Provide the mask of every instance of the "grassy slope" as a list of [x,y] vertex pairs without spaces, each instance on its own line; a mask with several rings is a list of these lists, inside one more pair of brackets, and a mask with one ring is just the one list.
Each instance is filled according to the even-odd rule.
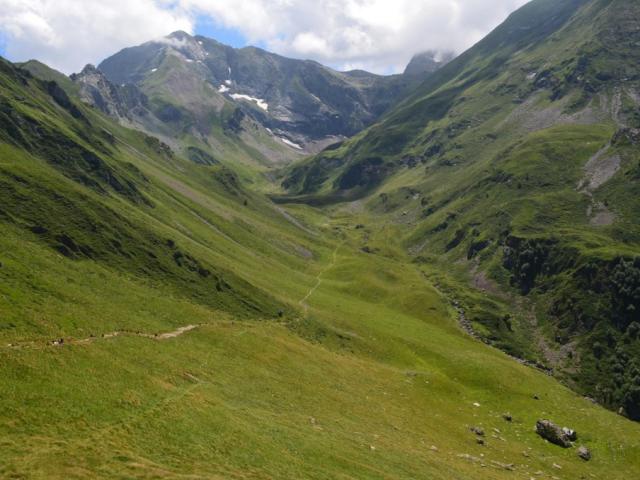
[[[429,266],[409,262],[399,241],[403,226],[376,214],[290,208],[301,225],[289,221],[265,198],[244,188],[218,166],[198,166],[153,149],[142,134],[122,128],[80,106],[88,125],[54,103],[37,81],[2,71],[3,102],[99,157],[105,165],[96,172],[80,164],[61,166],[55,150],[10,146],[4,136],[0,148],[1,209],[0,264],[0,412],[0,476],[10,478],[510,478],[544,472],[545,476],[571,479],[589,475],[625,478],[640,474],[640,428],[584,400],[547,377],[464,335],[457,327],[456,312],[425,277],[434,275]],[[542,416],[576,428],[595,458],[587,465],[574,452],[545,444],[531,429]],[[184,253],[234,287],[219,293],[214,283],[176,261],[169,239]],[[161,340],[138,335],[170,332],[188,325],[200,326],[178,337]],[[61,233],[87,249],[71,253],[60,248]],[[487,432],[487,446],[478,445],[468,427],[482,425]],[[379,253],[373,256],[359,250],[366,243]],[[500,418],[507,411],[515,417],[511,425]],[[65,346],[52,346],[50,340],[65,337]],[[367,223],[369,229],[353,230],[355,222]],[[129,188],[116,190],[113,177]],[[515,473],[500,465],[514,464]]]
[[[637,418],[640,405],[638,346],[633,323],[638,321],[633,294],[619,299],[619,286],[611,285],[620,257],[632,259],[640,254],[637,190],[638,140],[628,140],[636,134],[638,75],[632,71],[637,59],[636,3],[625,1],[554,2],[538,0],[527,5],[484,40],[428,80],[415,95],[389,114],[383,121],[340,147],[293,167],[284,184],[301,200],[319,204],[360,198],[376,216],[370,225],[394,223],[401,225],[396,237],[417,260],[454,274],[450,287],[464,304],[476,329],[510,352],[547,363],[575,387],[617,410],[622,405]],[[588,161],[609,144],[601,159],[620,158],[620,168],[611,179],[588,195],[579,191]],[[592,206],[600,204],[615,216],[613,223],[597,224]],[[546,343],[561,355],[550,354],[530,339],[537,329],[533,309]],[[478,272],[493,282],[480,282],[488,295],[467,290],[468,284],[478,284]],[[628,267],[621,275],[637,289],[635,267]],[[529,300],[518,296],[537,286]],[[589,273],[594,268],[603,273],[596,279]],[[510,259],[505,253],[505,246],[515,252]]]
[[[190,302],[164,298],[156,289],[90,264],[70,262],[38,244],[24,241],[10,228],[2,241],[5,262],[2,273],[22,284],[22,291],[37,292],[47,309],[34,308],[39,321],[50,325],[56,317],[75,319],[85,333],[99,327],[161,332],[192,322],[205,325],[178,338],[161,341],[125,335],[77,345],[67,337],[66,347],[45,346],[45,338],[31,337],[34,343],[0,350],[6,394],[3,398],[1,474],[13,478],[180,478],[188,476],[215,478],[510,478],[515,474],[492,462],[515,465],[516,475],[524,476],[539,471],[562,478],[607,474],[611,478],[625,478],[639,471],[640,430],[634,425],[576,396],[552,380],[461,334],[452,312],[414,266],[357,252],[358,233],[331,240],[338,249],[325,261],[321,284],[307,301],[310,314],[284,323],[241,321]],[[578,429],[582,441],[594,451],[595,459],[586,465],[572,451],[544,444],[531,429],[539,417],[548,417]],[[488,433],[487,447],[478,446],[468,427],[481,424]],[[306,274],[304,288],[315,286],[314,275]],[[305,296],[289,290],[291,304]],[[500,416],[507,411],[515,416],[510,425]],[[33,258],[29,269],[20,260]],[[29,270],[42,272],[34,279]]]

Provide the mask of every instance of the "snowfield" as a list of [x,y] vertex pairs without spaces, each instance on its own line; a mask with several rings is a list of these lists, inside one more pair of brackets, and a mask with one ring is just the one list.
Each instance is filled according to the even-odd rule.
[[291,141],[286,138],[282,137],[279,138],[283,141],[282,142],[291,147],[300,150],[304,149],[299,145]]
[[256,103],[258,107],[267,112],[269,107],[268,104],[265,100],[252,97],[248,95],[240,94],[232,94],[229,96],[235,100],[244,100]]

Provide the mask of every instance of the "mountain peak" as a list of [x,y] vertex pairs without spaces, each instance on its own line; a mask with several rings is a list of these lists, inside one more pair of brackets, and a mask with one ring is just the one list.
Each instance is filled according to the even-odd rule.
[[173,39],[182,40],[189,39],[193,39],[192,35],[184,31],[180,30],[176,31],[175,31],[170,34],[166,36],[166,38]]
[[100,73],[98,69],[92,64],[87,64],[82,70],[79,75],[88,75]]
[[432,73],[451,61],[455,56],[452,52],[440,53],[433,50],[429,50],[414,55],[406,68],[404,73],[407,75],[419,75],[427,73]]

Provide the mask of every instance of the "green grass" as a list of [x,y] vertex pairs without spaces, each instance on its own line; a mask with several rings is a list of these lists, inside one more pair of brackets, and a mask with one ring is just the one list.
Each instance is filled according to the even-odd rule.
[[[575,190],[585,161],[611,139],[615,129],[610,123],[564,126],[521,133],[508,116],[517,107],[496,83],[510,83],[495,61],[484,59],[482,71],[499,75],[490,81],[469,82],[460,103],[447,88],[436,97],[441,110],[426,113],[432,123],[418,126],[415,141],[404,144],[405,131],[364,133],[326,156],[338,159],[360,141],[365,157],[382,148],[387,163],[398,144],[413,155],[444,141],[443,153],[411,168],[397,165],[361,201],[315,208],[305,204],[275,206],[262,192],[279,190],[263,177],[264,158],[233,140],[210,151],[221,164],[198,166],[184,158],[179,148],[170,156],[141,133],[123,128],[82,105],[77,112],[54,101],[43,84],[2,64],[0,75],[2,103],[12,108],[0,133],[0,453],[0,478],[48,478],[261,478],[370,479],[634,478],[640,475],[640,426],[591,402],[551,378],[464,334],[452,303],[457,300],[475,326],[507,351],[539,360],[523,311],[513,312],[520,286],[508,284],[512,273],[503,267],[502,246],[508,237],[541,250],[557,239],[548,253],[553,265],[577,258],[574,270],[539,276],[546,290],[535,290],[528,301],[544,310],[556,292],[575,293],[573,272],[594,262],[604,273],[615,256],[636,252],[635,200],[637,153],[628,143],[611,147],[625,157],[620,173],[594,196],[607,201],[621,218],[615,225],[596,230],[584,219],[585,198]],[[575,448],[565,450],[542,441],[532,428],[542,417],[573,428],[594,454],[591,462],[580,461]],[[469,287],[474,265],[498,285],[496,292],[481,292]],[[330,197],[341,171],[332,171],[314,193]],[[618,366],[603,362],[608,371],[588,362],[594,385]],[[466,257],[472,242],[491,241],[472,261]],[[90,152],[99,159],[95,170],[82,163],[78,152]],[[481,426],[487,433],[485,447],[478,444],[470,426]],[[189,325],[197,328],[174,338],[155,337]],[[177,143],[204,148],[200,140],[184,134]],[[555,332],[552,320],[543,314],[540,328]],[[505,315],[514,314],[514,332],[505,328]],[[62,156],[56,138],[73,147]],[[552,102],[543,98],[535,108],[547,108]],[[45,130],[26,128],[34,120]],[[459,71],[462,82],[473,72]],[[512,424],[501,418],[509,411]],[[63,337],[64,346],[50,344]]]
[[[476,330],[505,351],[557,367],[557,374],[577,390],[597,398],[615,412],[624,405],[639,413],[638,397],[630,401],[638,387],[638,342],[626,331],[636,319],[637,297],[624,296],[613,283],[613,271],[623,258],[629,261],[640,257],[640,232],[638,224],[638,139],[634,137],[637,103],[632,97],[639,87],[638,77],[630,73],[639,58],[631,44],[639,39],[630,19],[639,12],[636,3],[620,0],[583,0],[560,2],[537,0],[525,5],[492,33],[427,80],[416,91],[374,125],[337,148],[293,165],[285,173],[283,185],[290,191],[289,200],[327,207],[345,202],[374,216],[368,222],[385,227],[379,239],[369,238],[366,247],[388,255],[390,243],[407,251],[464,305]],[[617,156],[621,167],[603,185],[586,195],[579,186],[586,176],[585,167],[598,151],[609,146],[601,160]],[[492,295],[468,289],[480,273],[494,283]],[[539,335],[565,358],[559,363],[529,338]],[[530,308],[522,305],[535,305],[538,319],[531,321]],[[600,359],[593,353],[607,345]],[[511,329],[504,318],[511,316]]]
[[[639,427],[587,402],[550,379],[465,336],[458,330],[453,312],[414,266],[356,251],[357,237],[335,238],[336,262],[325,261],[321,284],[309,299],[310,315],[283,323],[242,321],[188,302],[165,298],[138,281],[119,279],[91,264],[69,268],[69,261],[11,235],[3,239],[3,249],[42,260],[31,268],[49,274],[30,281],[28,292],[40,291],[46,310],[36,309],[54,336],[121,329],[164,332],[187,323],[204,323],[202,327],[175,339],[159,341],[128,336],[100,339],[89,345],[74,345],[69,338],[65,347],[45,346],[46,335],[15,339],[8,334],[3,341],[36,341],[32,347],[0,349],[6,394],[2,398],[2,475],[11,478],[178,478],[189,475],[217,478],[511,478],[514,474],[490,462],[514,463],[518,475],[540,471],[563,478],[608,472],[623,478],[638,471]],[[531,429],[541,416],[576,428],[595,456],[589,465],[578,459],[574,451],[547,445]],[[476,445],[471,425],[482,425],[488,432],[487,447]],[[84,278],[86,285],[51,280],[61,278],[60,268],[70,278]],[[55,317],[83,324],[83,329],[70,330]],[[12,278],[28,277],[7,262]],[[95,295],[94,281],[112,286]],[[515,415],[513,425],[500,418],[505,411]],[[305,287],[314,286],[315,278],[308,273]],[[477,463],[458,456],[467,454],[481,459]],[[62,306],[51,300],[68,294]],[[289,300],[293,305],[299,299],[294,293]]]

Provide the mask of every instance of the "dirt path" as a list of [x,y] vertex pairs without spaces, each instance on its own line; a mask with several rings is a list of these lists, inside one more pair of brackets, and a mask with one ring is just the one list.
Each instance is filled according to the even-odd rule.
[[201,327],[203,325],[187,325],[168,332],[162,333],[151,334],[138,331],[120,330],[95,336],[91,336],[86,338],[77,339],[69,338],[62,338],[51,341],[41,342],[35,341],[15,343],[11,343],[1,348],[18,349],[34,349],[52,347],[63,347],[69,345],[85,345],[92,344],[98,341],[124,336],[129,336],[140,337],[160,341],[176,338],[186,333]]
[[332,260],[329,265],[322,270],[316,277],[316,283],[298,303],[303,309],[305,313],[305,316],[307,316],[309,311],[309,307],[307,301],[315,292],[319,288],[322,283],[322,276],[336,264],[338,251],[342,244],[339,244],[335,249],[332,255]]

